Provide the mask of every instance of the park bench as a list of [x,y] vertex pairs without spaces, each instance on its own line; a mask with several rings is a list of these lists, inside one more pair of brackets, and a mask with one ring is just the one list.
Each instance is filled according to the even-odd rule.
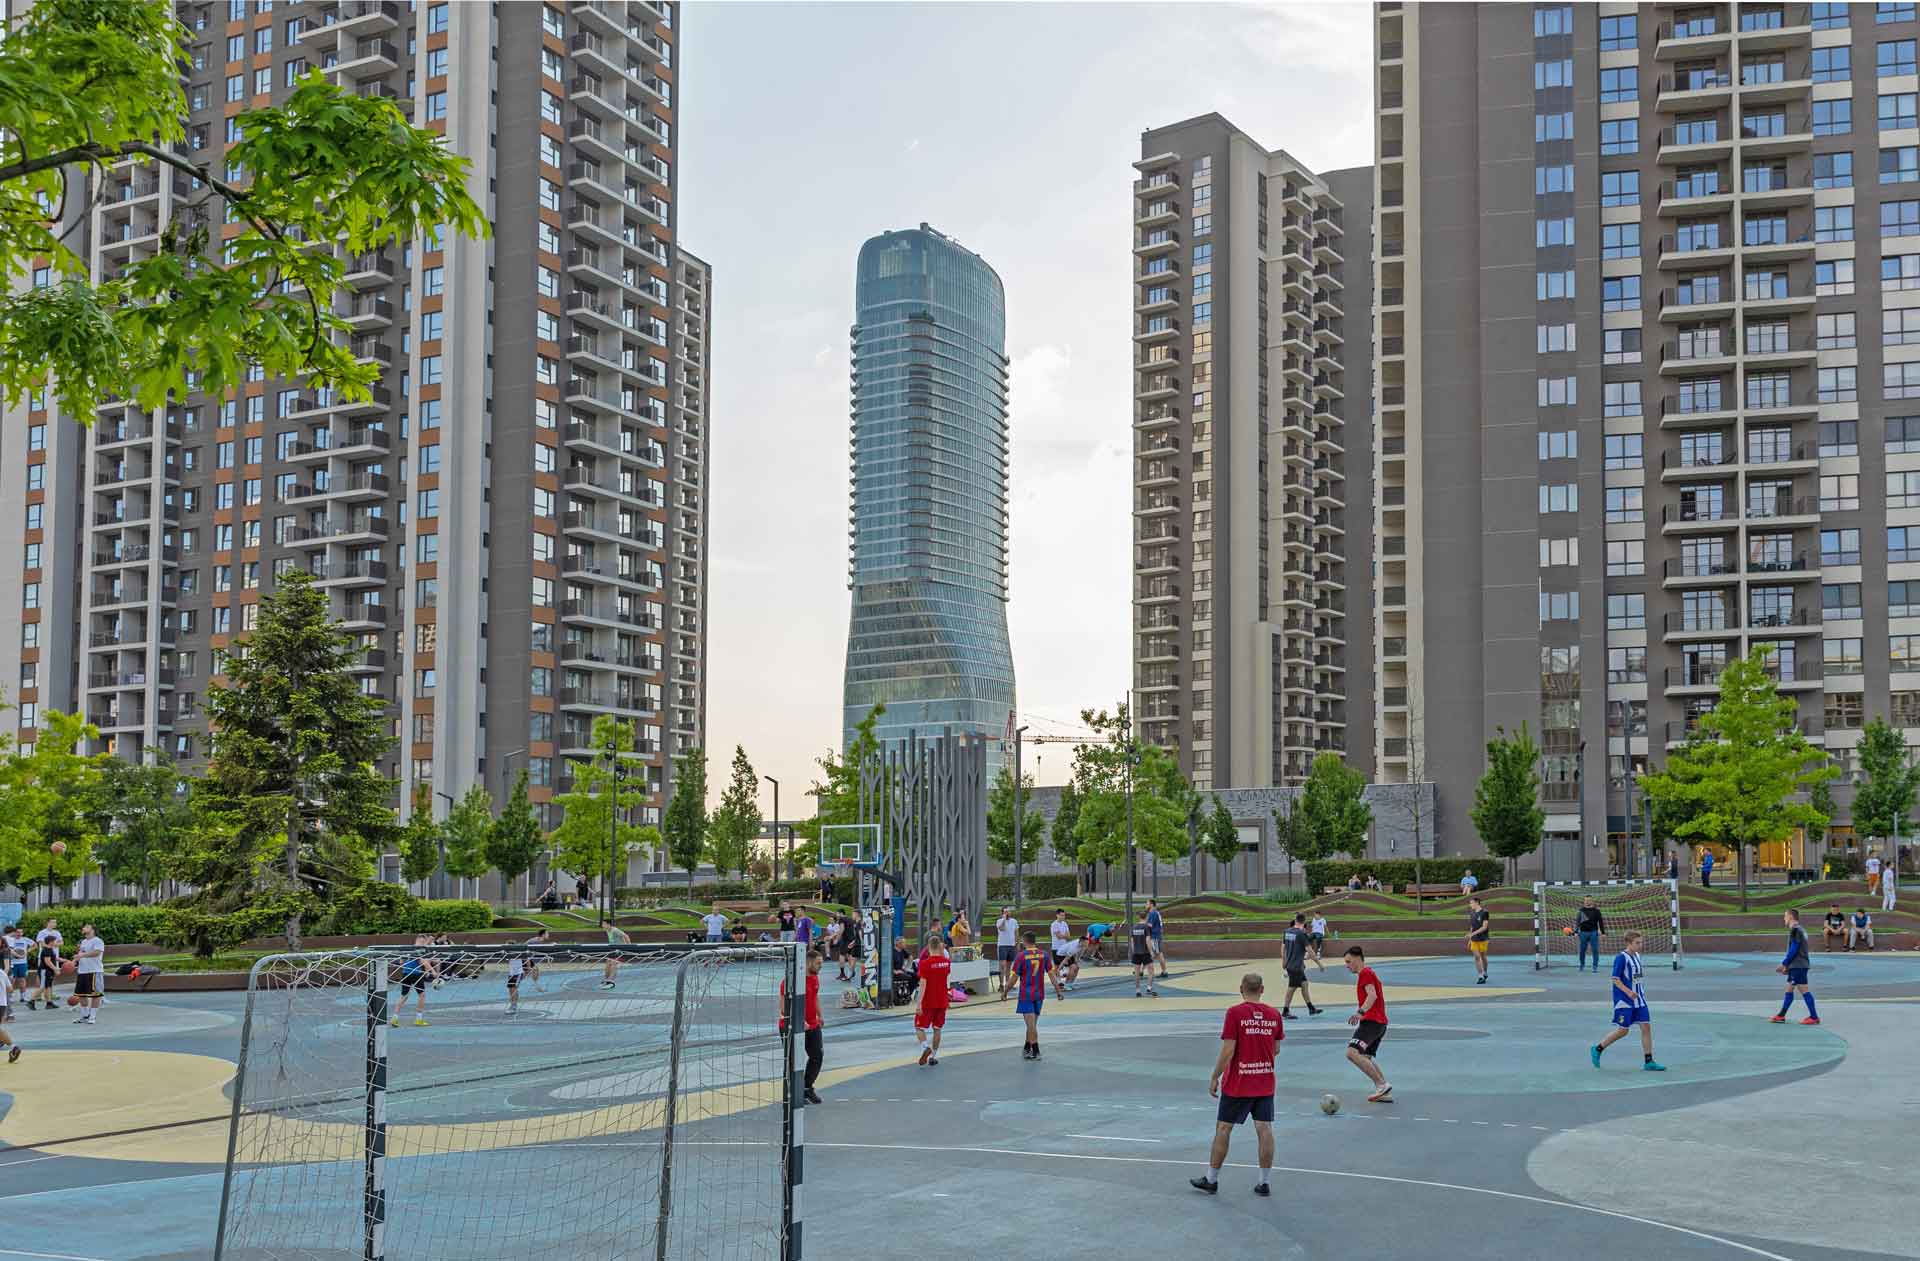
[[1349,891],[1346,885],[1342,884],[1328,885],[1323,887],[1323,895],[1334,895],[1344,893]]
[[749,913],[765,913],[768,909],[764,899],[735,899],[733,900],[718,900],[714,904],[721,912],[731,915]]
[[1418,901],[1430,896],[1437,897],[1461,896],[1458,882],[1452,883],[1416,884],[1409,883],[1403,886],[1403,894],[1414,897]]

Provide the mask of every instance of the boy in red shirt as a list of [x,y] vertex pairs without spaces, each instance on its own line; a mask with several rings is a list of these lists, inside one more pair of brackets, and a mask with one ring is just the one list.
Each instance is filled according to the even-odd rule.
[[1239,987],[1242,1001],[1226,1011],[1219,1054],[1209,1082],[1209,1093],[1219,1099],[1215,1131],[1205,1176],[1190,1179],[1190,1185],[1210,1195],[1217,1194],[1219,1172],[1225,1164],[1234,1127],[1251,1117],[1255,1127],[1259,1161],[1259,1178],[1253,1193],[1270,1196],[1270,1174],[1276,1148],[1272,1128],[1276,1046],[1284,1036],[1280,1012],[1260,1000],[1264,992],[1264,979],[1257,973],[1244,974]]
[[[823,1021],[819,1004],[819,973],[825,958],[819,951],[810,951],[806,956],[806,974],[804,1008],[804,1047],[806,1055],[804,1078],[804,1098],[807,1103],[818,1104],[823,1102],[814,1088],[824,1060]],[[779,986],[781,1006],[778,1027],[783,1034],[786,1027],[786,988],[783,980]]]
[[923,1066],[938,1065],[938,1051],[949,1004],[949,983],[951,960],[944,935],[937,931],[927,933],[924,948],[917,965],[919,983],[914,1024],[916,1036],[922,1046],[918,1062]]
[[1376,1088],[1367,1098],[1370,1102],[1391,1102],[1392,1087],[1377,1066],[1374,1058],[1388,1023],[1382,987],[1376,973],[1365,963],[1364,950],[1356,944],[1345,952],[1345,962],[1349,971],[1357,975],[1356,988],[1358,1009],[1347,1022],[1357,1028],[1347,1047],[1346,1057],[1373,1082]]

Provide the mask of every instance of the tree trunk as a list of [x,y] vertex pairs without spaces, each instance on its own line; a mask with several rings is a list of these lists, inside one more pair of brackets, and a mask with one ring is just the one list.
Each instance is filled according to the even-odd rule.
[[285,934],[289,951],[296,952],[301,948],[302,919],[297,898],[300,886],[298,867],[299,837],[299,808],[297,800],[291,808],[287,837],[285,859],[286,873],[296,900],[285,927]]
[[1737,847],[1737,856],[1739,875],[1741,902],[1741,911],[1746,912],[1749,908],[1748,874],[1749,852],[1748,846],[1742,844]]

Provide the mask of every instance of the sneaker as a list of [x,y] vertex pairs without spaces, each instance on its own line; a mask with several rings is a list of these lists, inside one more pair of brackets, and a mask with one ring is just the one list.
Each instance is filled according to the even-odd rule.
[[1799,1023],[1804,1026],[1817,1026],[1821,1024],[1820,1018],[1810,1016],[1801,1020]]
[[1787,1019],[1786,1014],[1782,1013],[1769,1018],[1769,1023],[1774,1023],[1778,1024],[1785,1023]]
[[1487,983],[1488,979],[1487,975],[1481,975],[1476,979],[1476,984],[1481,984],[1483,985]]
[[1309,1015],[1316,1016],[1323,1013],[1324,1009],[1323,1009],[1309,1005],[1307,1010]]
[[1643,1071],[1656,1072],[1662,1072],[1666,1071],[1665,1066],[1653,1061],[1648,1061],[1643,1064]]
[[1189,1185],[1209,1195],[1217,1195],[1218,1185],[1215,1180],[1204,1176],[1190,1179]]
[[1150,987],[1147,991],[1148,996],[1158,998],[1158,994],[1157,989]]
[[1603,1048],[1596,1044],[1590,1047],[1590,1057],[1593,1067],[1597,1069],[1601,1066]]
[[1043,1058],[1040,1049],[1037,1045],[1033,1048],[1030,1058],[1035,1061],[1039,1061]]
[[1366,1097],[1368,1102],[1385,1102],[1390,1101],[1393,1088],[1390,1082],[1381,1086],[1371,1094]]
[[1256,1196],[1267,1197],[1271,1196],[1270,1184],[1266,1183],[1258,1183],[1251,1189]]
[[8,1061],[10,1064],[17,1061],[22,1053],[22,1048],[16,1045],[9,1048],[8,1055]]
[[1135,998],[1143,997],[1143,991],[1138,988],[1136,988]]
[[926,1060],[927,1066],[937,1066],[939,1062],[938,1056],[931,1056]]
[[429,1022],[423,1017],[416,1017],[413,1022],[414,1026],[419,1027],[423,1027],[428,1026]]
[[400,1020],[395,1016],[394,1018],[390,1018],[389,1023],[391,1027],[399,1028]]
[[932,1053],[929,1047],[922,1046],[918,1059],[918,1065],[924,1066],[928,1063]]
[[1292,1019],[1296,1018],[1290,1010],[1283,1008],[1280,1014],[1283,1019]]
[[37,1010],[39,1005],[37,1000],[29,1000],[27,1005],[30,1010]]
[[822,1104],[823,1100],[813,1088],[809,1087],[804,1090],[804,1098],[807,1103],[814,1104]]
[[82,1016],[73,1020],[72,1023],[81,1024],[89,1023],[87,1017]]

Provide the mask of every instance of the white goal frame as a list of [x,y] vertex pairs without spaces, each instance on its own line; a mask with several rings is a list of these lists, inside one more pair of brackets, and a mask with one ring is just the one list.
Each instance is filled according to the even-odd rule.
[[1672,941],[1671,959],[1673,971],[1683,968],[1683,945],[1679,906],[1679,882],[1671,879],[1618,879],[1595,881],[1535,881],[1533,885],[1534,967],[1538,971],[1550,966],[1550,937],[1546,926],[1545,894],[1547,889],[1615,889],[1640,886],[1663,886],[1667,889]]

